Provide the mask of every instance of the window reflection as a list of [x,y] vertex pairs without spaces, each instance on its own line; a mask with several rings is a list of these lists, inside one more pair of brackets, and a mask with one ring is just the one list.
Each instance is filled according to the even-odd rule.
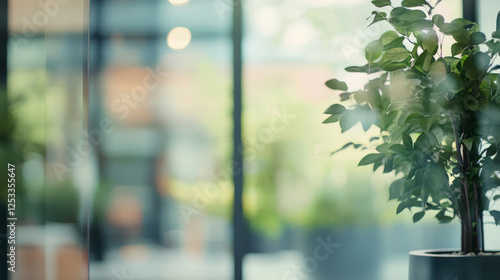
[[[346,150],[332,156],[329,155],[348,139],[359,141],[361,129],[340,136],[331,126],[320,124],[323,120],[322,111],[337,98],[324,86],[324,82],[333,77],[348,81],[350,85],[362,86],[364,76],[346,73],[342,68],[363,62],[365,45],[382,34],[388,28],[382,24],[368,28],[366,18],[373,9],[364,1],[270,1],[252,0],[245,3],[247,30],[245,42],[245,134],[247,153],[246,191],[245,196],[247,214],[250,218],[256,246],[254,253],[246,256],[245,269],[248,279],[271,279],[268,275],[290,279],[405,279],[407,275],[407,252],[415,248],[456,247],[459,241],[456,225],[445,226],[437,225],[433,222],[411,225],[407,216],[394,216],[396,205],[387,201],[387,178],[382,173],[372,177],[370,170],[356,167],[360,157],[354,150]],[[439,12],[448,18],[461,15],[461,1],[444,1]],[[287,120],[276,127],[272,120],[278,115]],[[321,252],[321,259],[314,256],[317,249]],[[267,259],[268,264],[256,261]],[[266,270],[267,274],[257,272]]]
[[[46,0],[44,9],[24,0],[11,1],[9,90],[15,127],[12,134],[17,145],[13,151],[20,165],[18,251],[20,271],[13,279],[86,279],[88,266],[91,279],[231,279],[233,267],[231,218],[233,195],[232,171],[239,168],[231,163],[232,144],[231,1],[147,0],[141,1],[93,0],[88,21],[85,14],[86,1]],[[359,130],[339,137],[330,126],[322,125],[322,110],[336,98],[323,85],[331,76],[361,85],[360,77],[342,72],[343,67],[362,62],[364,45],[383,33],[384,26],[365,28],[364,19],[372,12],[365,1],[245,0],[244,76],[245,214],[252,226],[244,266],[245,279],[370,279],[397,280],[406,278],[408,250],[438,247],[457,247],[457,225],[439,226],[432,221],[410,226],[408,216],[394,216],[395,205],[387,202],[387,176],[370,176],[367,169],[355,168],[360,156],[351,150],[329,156],[346,139],[359,137]],[[494,29],[490,7],[498,4],[489,0],[481,0],[479,18],[487,33]],[[450,18],[461,14],[460,0],[442,2],[439,12]],[[491,228],[486,233],[491,249],[498,248],[497,229]],[[89,82],[85,70],[87,22],[89,26]],[[321,261],[314,255],[319,249],[322,254]]]
[[[104,135],[103,143],[97,150],[99,192],[102,215],[94,214],[95,220],[92,226],[90,275],[98,279],[121,273],[144,279],[231,279],[230,221],[231,178],[217,175],[228,166],[230,147],[230,84],[228,22],[220,21],[210,2],[190,1],[103,1],[96,9],[101,9],[101,17],[91,26],[94,46],[92,67],[95,71],[91,82],[94,86],[91,96],[91,128],[98,128],[101,121],[109,119],[114,129]],[[124,21],[122,17],[129,17],[131,21]]]

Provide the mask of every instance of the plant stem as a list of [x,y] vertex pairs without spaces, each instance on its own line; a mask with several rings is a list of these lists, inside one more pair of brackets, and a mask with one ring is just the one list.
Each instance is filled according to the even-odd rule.
[[463,242],[462,251],[466,254],[473,251],[473,244],[472,231],[473,233],[472,220],[470,210],[470,205],[468,191],[468,182],[467,177],[465,174],[462,181],[461,192],[461,200],[465,202],[465,210],[464,208],[465,216],[465,220],[466,221],[462,220],[462,226],[463,224],[462,233]]
[[[478,168],[476,160],[479,149],[479,143],[475,142],[469,149],[462,142],[456,152],[461,154],[462,165],[461,166],[462,182],[461,186],[460,199],[463,204],[462,213],[462,251],[467,254],[472,252],[476,254],[484,250],[484,243],[483,224],[481,202],[479,197],[478,182],[478,175],[473,171]],[[472,112],[466,113],[460,115],[461,120],[460,135],[467,140],[474,132],[474,125],[476,121],[475,116]],[[455,137],[460,133],[456,132]]]
[[[462,177],[460,187],[460,201],[463,205],[462,209],[459,206],[459,214],[461,221],[462,236],[461,239],[461,249],[465,254],[472,252],[477,253],[482,250],[484,241],[482,229],[482,219],[480,215],[480,206],[479,193],[477,187],[477,183],[472,177],[469,181],[471,163],[471,153],[463,143],[461,143],[461,137],[467,138],[470,127],[470,122],[474,123],[474,119],[465,114],[459,116],[460,119],[455,121],[452,112],[449,115],[452,126],[456,148],[457,156],[457,164],[460,169]],[[472,188],[474,193],[474,207],[471,201],[469,184]],[[456,123],[461,123],[460,127],[457,127]]]
[[463,164],[462,155],[460,149],[460,141],[458,132],[456,127],[455,122],[453,118],[452,113],[449,113],[449,116],[453,131],[454,135],[455,142],[456,146],[457,154],[457,161],[459,165],[459,166],[462,170]]
[[476,215],[476,224],[478,251],[482,251],[485,249],[484,246],[484,229],[482,211],[482,207],[481,202],[479,198],[478,186],[476,181],[474,181],[473,184],[474,195]]

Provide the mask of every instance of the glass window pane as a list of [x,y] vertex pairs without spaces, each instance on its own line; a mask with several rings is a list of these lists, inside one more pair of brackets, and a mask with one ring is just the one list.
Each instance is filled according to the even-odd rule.
[[[321,113],[331,104],[339,101],[339,97],[323,84],[331,77],[347,81],[351,87],[362,87],[366,76],[346,73],[343,68],[350,65],[364,64],[364,46],[377,38],[389,27],[383,24],[367,27],[372,7],[365,1],[352,1],[252,0],[245,2],[246,33],[245,42],[245,131],[247,172],[245,193],[246,211],[252,225],[254,250],[245,260],[245,279],[370,279],[397,280],[407,278],[409,250],[442,247],[456,247],[460,244],[458,225],[441,226],[431,219],[413,226],[409,212],[395,217],[397,203],[387,202],[389,177],[380,173],[372,175],[369,167],[356,167],[362,155],[354,150],[341,151],[333,156],[329,155],[349,140],[365,139],[361,126],[341,135],[338,126],[321,124],[326,117]],[[461,16],[461,1],[444,1],[438,11],[448,19]],[[321,261],[314,255],[317,248],[321,249]]]
[[[486,34],[489,39],[491,35],[496,29],[497,27],[497,16],[500,10],[500,4],[498,1],[486,0],[478,0],[478,17],[482,32]],[[486,221],[485,228],[485,239],[486,249],[491,250],[500,250],[500,239],[497,237],[500,236],[500,227],[494,225],[494,221],[491,216],[486,215],[485,220]],[[492,205],[492,207],[498,207],[498,205]],[[500,208],[493,208],[499,210]]]
[[87,16],[85,10],[86,1],[41,1],[36,3],[28,1],[9,1],[9,29],[10,33],[9,48],[8,97],[13,123],[11,127],[2,123],[3,128],[11,129],[14,144],[11,150],[12,160],[16,165],[16,198],[15,209],[16,223],[15,234],[16,272],[10,275],[12,279],[87,279],[88,264],[87,259],[87,190],[88,166],[84,162],[68,161],[72,151],[80,149],[83,142],[83,131],[87,114],[84,86],[85,76],[84,70]]
[[[101,279],[123,276],[147,279],[232,279],[232,270],[230,213],[232,197],[232,186],[230,173],[231,141],[231,84],[229,22],[220,20],[210,1],[188,1],[183,5],[174,5],[175,1],[101,1],[96,1],[95,9],[101,9],[101,18],[91,23],[93,49],[91,56],[93,75],[91,83],[90,112],[91,127],[89,137],[93,144],[96,175],[90,242],[91,257],[90,278]],[[126,17],[135,17],[128,22]]]

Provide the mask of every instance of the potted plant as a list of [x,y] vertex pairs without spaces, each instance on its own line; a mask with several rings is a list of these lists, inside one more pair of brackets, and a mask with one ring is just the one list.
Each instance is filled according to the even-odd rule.
[[[410,279],[420,280],[433,279],[500,279],[500,254],[492,252],[485,252],[484,239],[484,217],[491,219],[496,225],[500,225],[500,212],[490,208],[490,204],[500,198],[495,192],[500,182],[500,75],[494,73],[500,66],[494,63],[500,51],[500,14],[497,20],[497,29],[489,40],[476,23],[460,18],[447,22],[442,15],[432,13],[440,0],[434,4],[424,0],[403,0],[400,7],[393,6],[390,0],[372,0],[378,10],[372,12],[372,24],[387,22],[393,29],[382,34],[379,39],[371,42],[365,47],[366,65],[346,67],[345,71],[367,74],[369,79],[362,89],[349,91],[346,83],[333,78],[325,83],[329,88],[340,91],[340,103],[333,104],[324,113],[330,116],[323,123],[339,123],[342,134],[360,122],[365,132],[373,126],[378,127],[379,135],[371,138],[368,144],[349,142],[339,150],[351,147],[367,151],[358,165],[373,165],[373,170],[382,169],[384,173],[394,172],[398,177],[389,187],[390,199],[398,201],[397,214],[409,209],[413,214],[413,223],[432,213],[440,223],[448,223],[457,218],[461,223],[461,250],[410,252]],[[445,55],[444,39],[454,41],[451,47],[451,55]]]

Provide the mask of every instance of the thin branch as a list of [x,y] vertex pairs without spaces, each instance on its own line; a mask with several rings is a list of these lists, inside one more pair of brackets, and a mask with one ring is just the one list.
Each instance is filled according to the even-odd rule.
[[454,210],[456,214],[457,212],[459,219],[463,220],[462,219],[462,213],[460,211],[458,200],[458,199],[455,195],[454,191],[453,190],[450,192],[450,196],[451,198],[454,202]]
[[470,210],[470,204],[468,190],[467,188],[468,184],[467,176],[464,174],[462,185],[462,194],[465,201],[466,211],[466,225],[465,233],[467,233],[468,240],[468,244],[469,246],[465,246],[468,248],[465,248],[466,252],[470,252],[473,248],[469,248],[472,244],[472,222]]
[[479,252],[484,250],[484,233],[483,222],[482,211],[482,207],[481,203],[479,199],[478,189],[477,182],[473,181],[474,200],[475,204],[476,225],[477,233],[477,239],[479,248]]
[[462,157],[461,146],[459,137],[457,129],[453,118],[451,113],[449,113],[450,120],[452,125],[456,147],[457,153],[457,161],[461,169],[463,168],[463,161]]

